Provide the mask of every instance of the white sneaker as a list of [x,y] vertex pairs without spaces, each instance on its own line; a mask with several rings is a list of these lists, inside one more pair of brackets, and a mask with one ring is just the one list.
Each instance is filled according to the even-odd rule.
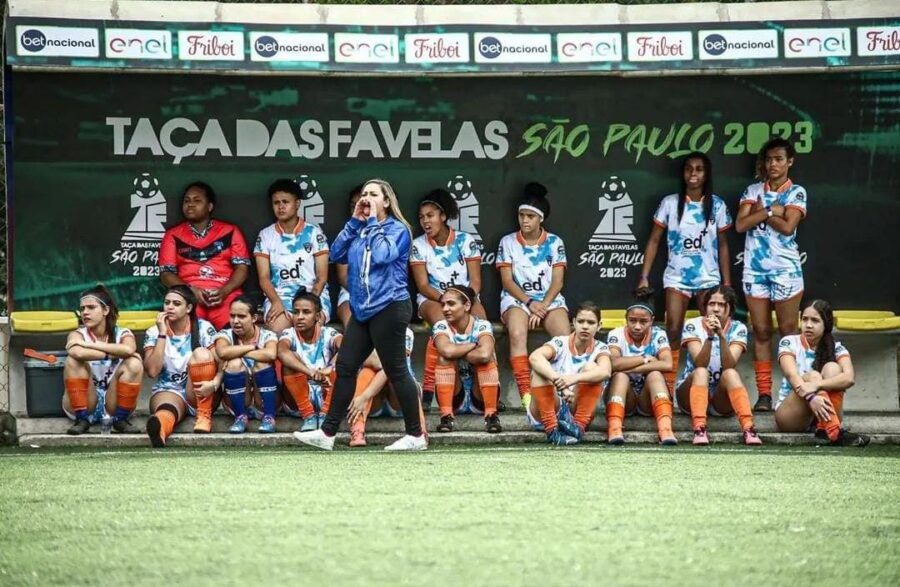
[[328,436],[320,429],[304,432],[295,431],[292,436],[300,442],[317,448],[329,451],[333,450],[335,440],[335,436]]
[[385,451],[423,451],[427,449],[428,443],[424,434],[419,436],[406,435],[393,443],[385,447]]

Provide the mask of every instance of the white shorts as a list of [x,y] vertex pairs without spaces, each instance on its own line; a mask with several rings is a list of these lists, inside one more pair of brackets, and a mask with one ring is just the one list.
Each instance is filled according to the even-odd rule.
[[745,277],[743,284],[744,293],[746,297],[769,300],[773,302],[782,302],[802,294],[804,290],[804,282],[802,274],[777,274],[763,277],[755,277],[748,281]]
[[183,389],[158,389],[154,388],[151,392],[151,398],[158,393],[162,393],[166,392],[171,393],[175,393],[181,397],[186,407],[188,414],[192,416],[196,415],[196,408],[190,404],[186,395],[186,391]]
[[[524,311],[529,317],[531,313],[527,306],[515,298],[504,291],[501,294],[501,299],[500,314],[502,318],[509,309],[518,308]],[[547,311],[560,309],[568,310],[565,299],[562,294],[558,294],[550,305]]]
[[345,288],[341,287],[339,291],[337,308],[344,304],[349,304],[350,300],[350,296],[349,292]]

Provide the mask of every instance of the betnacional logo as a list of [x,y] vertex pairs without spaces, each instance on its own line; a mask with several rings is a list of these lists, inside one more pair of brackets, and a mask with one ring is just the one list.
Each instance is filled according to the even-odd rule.
[[327,33],[290,33],[250,32],[251,55],[251,61],[283,61],[306,62],[327,62],[329,58],[329,46]]
[[598,209],[601,215],[600,221],[588,242],[587,251],[580,254],[578,265],[588,265],[597,269],[600,277],[613,278],[627,278],[627,267],[640,265],[644,262],[632,228],[634,221],[634,206],[625,181],[618,176],[610,176],[600,184],[600,193],[598,197]]
[[172,49],[172,32],[159,30],[119,29],[105,29],[105,56],[110,59],[171,59],[173,54]]
[[240,32],[214,31],[178,31],[178,56],[182,60],[217,61],[244,61],[244,35]]
[[857,54],[861,56],[869,56],[900,55],[900,26],[887,26],[883,27],[857,27]]
[[301,174],[296,181],[301,193],[299,215],[305,221],[323,228],[325,221],[325,205],[324,200],[319,191],[318,185],[316,180],[307,174]]
[[139,276],[158,275],[159,269],[157,265],[160,245],[166,229],[167,211],[166,199],[160,188],[158,179],[148,172],[138,174],[133,180],[130,197],[130,206],[135,212],[119,243],[119,248],[111,254],[110,264],[120,263],[127,268],[130,276]]
[[335,61],[341,63],[399,63],[399,40],[397,35],[392,34],[334,33]]
[[817,29],[784,29],[784,53],[786,58],[842,57],[851,55],[851,34],[849,28],[835,28]]
[[552,59],[552,43],[550,34],[481,33],[476,33],[474,37],[475,49],[475,61],[479,63],[550,63]]
[[16,26],[17,52],[18,56],[49,56],[72,57],[99,57],[98,29],[94,28],[82,28],[39,26],[29,26]]
[[627,32],[628,54],[628,60],[634,62],[673,61],[686,61],[694,58],[691,32]]
[[406,34],[404,38],[405,52],[405,63],[466,63],[470,62],[469,37],[468,33],[446,33],[442,34],[435,33],[431,34]]
[[558,33],[556,37],[557,43],[557,58],[560,63],[584,63],[621,61],[623,53],[622,48],[622,38],[620,33]]
[[761,29],[745,30],[728,30],[700,31],[698,37],[699,57],[703,60],[763,59],[777,58],[779,54],[778,47],[778,34],[776,30],[768,29]]

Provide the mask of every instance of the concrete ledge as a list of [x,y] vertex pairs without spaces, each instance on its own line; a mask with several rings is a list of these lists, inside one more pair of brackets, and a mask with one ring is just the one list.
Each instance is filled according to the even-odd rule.
[[[251,433],[236,435],[215,433],[211,434],[174,434],[168,441],[169,447],[213,447],[300,446],[290,434],[280,433],[265,435]],[[149,440],[143,435],[109,435],[89,434],[78,436],[47,434],[30,434],[20,437],[19,444],[23,447],[73,447],[116,448],[149,446]],[[441,435],[431,435],[429,440],[431,448],[454,445],[499,445],[528,444],[547,445],[543,434],[531,432],[517,432],[498,434],[467,432],[455,432]],[[776,445],[814,446],[811,434],[784,434],[760,434],[765,444]],[[656,434],[644,432],[626,432],[626,444],[658,444]],[[740,445],[741,439],[739,433],[710,433],[710,439],[713,445]],[[400,434],[373,433],[367,435],[369,446],[384,446],[397,439]],[[900,445],[900,434],[872,434],[872,444],[889,445]],[[590,431],[581,445],[604,446],[607,435]],[[690,445],[692,434],[680,432],[677,437],[681,444]],[[338,445],[343,449],[347,448],[348,438],[346,434],[339,434]],[[303,446],[302,450],[316,450]],[[617,447],[609,447],[611,451]]]

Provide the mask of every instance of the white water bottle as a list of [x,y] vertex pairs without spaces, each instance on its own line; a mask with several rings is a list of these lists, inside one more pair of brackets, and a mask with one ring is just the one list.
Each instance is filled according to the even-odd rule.
[[101,435],[109,435],[111,432],[113,420],[112,416],[106,413],[105,412],[101,420]]

